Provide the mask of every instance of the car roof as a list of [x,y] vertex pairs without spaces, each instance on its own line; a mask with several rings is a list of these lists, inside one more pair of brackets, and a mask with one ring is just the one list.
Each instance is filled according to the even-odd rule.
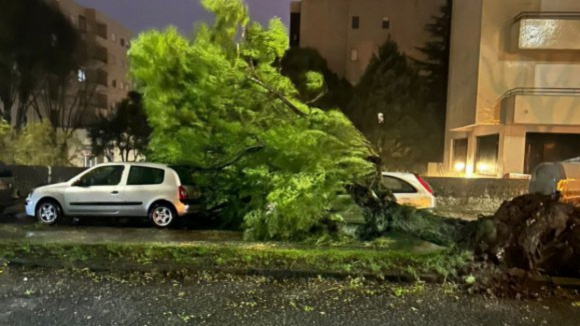
[[139,162],[110,162],[108,163],[103,163],[96,165],[99,166],[103,166],[120,165],[139,166],[144,167],[157,168],[161,169],[166,168],[169,166],[166,164],[155,163]]
[[412,173],[396,172],[382,172],[382,175],[385,176],[389,176],[403,178],[413,177],[416,176]]

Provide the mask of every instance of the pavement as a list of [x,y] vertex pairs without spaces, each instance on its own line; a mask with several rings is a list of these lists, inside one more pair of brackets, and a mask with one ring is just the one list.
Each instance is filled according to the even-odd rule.
[[215,274],[177,275],[133,273],[116,274],[69,270],[37,269],[6,267],[0,274],[0,325],[12,326],[111,325],[237,325],[267,326],[298,325],[354,325],[376,326],[395,325],[403,326],[492,325],[578,325],[580,310],[573,302],[550,299],[529,302],[523,301],[491,299],[478,296],[466,296],[449,287],[432,287],[428,285],[413,285],[405,286],[354,279],[343,281],[326,279],[276,280],[263,277],[237,276]]

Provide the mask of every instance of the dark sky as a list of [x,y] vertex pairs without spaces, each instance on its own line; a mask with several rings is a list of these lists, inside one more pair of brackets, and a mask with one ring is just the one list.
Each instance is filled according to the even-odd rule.
[[[171,25],[175,25],[183,32],[188,34],[192,31],[194,23],[203,20],[207,20],[211,18],[211,14],[204,11],[199,4],[199,0],[77,0],[78,3],[84,6],[94,8],[106,14],[110,17],[122,23],[131,30],[136,33],[153,28],[161,28]],[[288,28],[289,14],[289,4],[292,0],[246,0],[251,12],[252,19],[265,23],[274,16],[281,17]]]

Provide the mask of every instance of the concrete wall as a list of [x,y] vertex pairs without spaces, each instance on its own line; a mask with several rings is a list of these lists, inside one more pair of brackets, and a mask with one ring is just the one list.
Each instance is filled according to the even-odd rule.
[[35,188],[42,185],[65,182],[85,170],[84,168],[70,167],[23,166],[7,166],[12,170],[15,181],[15,188],[19,191],[22,196],[27,196],[28,193]]
[[492,215],[501,205],[505,201],[527,193],[529,184],[529,180],[476,178],[472,179],[462,178],[424,178],[432,187],[437,196],[437,207],[435,212],[443,216],[460,218],[473,219],[478,217],[478,215]]

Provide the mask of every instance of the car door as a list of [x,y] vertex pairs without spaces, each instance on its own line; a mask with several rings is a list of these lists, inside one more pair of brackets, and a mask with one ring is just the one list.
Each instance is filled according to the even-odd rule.
[[416,188],[409,183],[399,178],[392,176],[383,175],[383,185],[392,192],[396,199],[398,204],[420,208],[424,199],[422,194],[418,192]]
[[[146,216],[148,212],[148,205],[156,198],[164,193],[166,186],[163,186],[166,175],[166,170],[164,169],[145,166],[133,165],[129,169],[127,180],[124,190],[124,200],[123,215],[130,216]],[[177,194],[177,189],[176,188],[172,190]]]
[[126,167],[123,163],[118,165],[113,165],[99,166],[90,170],[72,182],[71,186],[66,189],[64,199],[69,212],[79,215],[89,216],[112,215],[119,215],[124,203],[123,192],[124,184],[126,177]]

